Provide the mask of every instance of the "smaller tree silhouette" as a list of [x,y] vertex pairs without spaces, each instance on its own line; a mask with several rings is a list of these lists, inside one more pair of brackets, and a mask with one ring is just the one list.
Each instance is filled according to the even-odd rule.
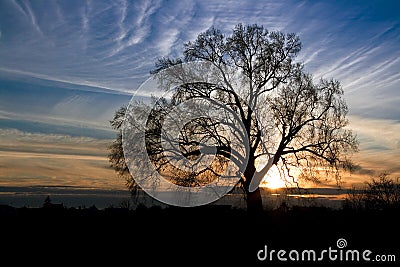
[[399,206],[400,200],[400,184],[395,182],[391,179],[387,173],[382,173],[384,174],[379,175],[378,179],[373,179],[367,183],[367,189],[365,193],[365,200],[367,209],[386,209],[386,208]]
[[396,208],[400,208],[400,183],[398,182],[399,177],[395,183],[394,180],[390,178],[388,173],[382,173],[376,178],[372,178],[371,181],[367,182],[365,188],[362,189],[352,188],[349,192],[345,205],[350,208],[360,210],[360,209],[373,210],[383,210]]

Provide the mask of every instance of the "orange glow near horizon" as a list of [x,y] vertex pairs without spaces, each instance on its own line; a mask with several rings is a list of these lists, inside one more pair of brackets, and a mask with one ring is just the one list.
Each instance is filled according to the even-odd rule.
[[261,182],[260,186],[262,187],[266,187],[272,189],[284,188],[287,185],[285,181],[281,177],[280,173],[277,167],[275,165],[271,167],[271,168]]

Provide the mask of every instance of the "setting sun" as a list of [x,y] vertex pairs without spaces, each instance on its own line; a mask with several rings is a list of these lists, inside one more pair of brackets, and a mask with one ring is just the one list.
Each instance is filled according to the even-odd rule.
[[267,187],[271,189],[284,188],[286,185],[285,181],[281,178],[278,168],[276,166],[272,166],[268,173],[267,174],[263,179],[261,183],[261,186]]

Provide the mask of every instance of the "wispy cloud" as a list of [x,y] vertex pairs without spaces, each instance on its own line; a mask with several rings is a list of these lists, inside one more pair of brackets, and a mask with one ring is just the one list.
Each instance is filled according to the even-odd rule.
[[107,156],[107,148],[111,140],[100,140],[92,138],[82,137],[74,137],[61,135],[47,134],[34,134],[10,129],[8,130],[0,129],[0,138],[4,141],[0,145],[0,186],[45,185],[50,186],[55,185],[60,186],[85,186],[91,188],[125,189],[124,181],[118,179],[115,173],[109,166]]
[[145,39],[150,33],[150,24],[149,20],[152,14],[154,14],[160,6],[158,2],[145,1],[137,2],[135,4],[123,1],[118,5],[119,9],[115,12],[118,14],[117,17],[118,32],[115,38],[114,37],[115,46],[109,55],[111,57],[117,54],[125,49],[138,44],[142,43]]
[[[2,68],[17,71],[26,75],[45,76],[57,80],[96,86],[113,90],[132,92],[147,78],[156,58],[168,55],[179,55],[184,42],[194,39],[201,32],[213,25],[230,34],[233,25],[241,22],[247,24],[256,23],[265,25],[269,30],[279,30],[298,33],[302,39],[304,47],[299,59],[306,63],[306,68],[317,77],[333,77],[342,81],[347,92],[362,92],[364,98],[376,99],[375,88],[385,87],[383,94],[391,95],[394,87],[399,85],[400,53],[398,48],[400,23],[392,11],[393,7],[386,3],[371,9],[375,4],[346,3],[312,2],[296,2],[292,1],[272,2],[258,1],[249,3],[241,1],[220,2],[212,1],[139,1],[97,2],[46,2],[13,1],[3,2],[0,15],[1,43],[0,55]],[[377,10],[386,10],[387,18],[380,15]],[[349,104],[357,97],[349,94]]]
[[[5,124],[12,128],[12,121],[26,122],[21,127],[36,129],[41,130],[46,129],[51,130],[49,125],[53,125],[55,131],[73,133],[90,134],[102,136],[106,135],[110,136],[111,130],[108,120],[112,119],[114,112],[122,105],[128,104],[131,96],[128,94],[122,94],[112,90],[106,90],[101,88],[44,79],[24,78],[24,76],[16,75],[11,78],[0,78],[0,113],[7,121]],[[45,125],[35,124],[25,124],[30,121],[44,123]],[[73,128],[65,127],[68,125]]]
[[0,67],[0,71],[9,73],[14,74],[37,78],[45,80],[58,82],[76,85],[95,87],[112,91],[115,91],[115,88],[106,87],[101,84],[93,83],[89,81],[82,80],[78,78],[72,77],[70,79],[66,78],[60,78],[45,74],[26,71],[21,70],[4,68]]
[[399,162],[400,156],[400,138],[399,134],[400,130],[400,122],[397,120],[391,120],[373,119],[354,116],[350,116],[350,128],[354,130],[358,137],[360,142],[360,152],[355,155],[356,161],[363,167],[370,170],[373,170],[377,173],[386,171],[391,173],[395,176],[400,177],[400,166]]
[[43,36],[43,33],[40,27],[37,22],[35,13],[33,11],[30,5],[30,2],[25,1],[21,1],[21,4],[20,4],[14,0],[12,0],[12,2],[16,7],[31,23],[31,24],[36,31],[38,33]]
[[179,34],[179,30],[175,29],[171,29],[166,31],[159,36],[160,40],[159,44],[157,45],[160,52],[163,54],[167,55],[171,53],[173,47],[177,40]]
[[[138,87],[148,76],[156,58],[170,54],[179,55],[184,42],[194,39],[201,32],[213,25],[229,33],[234,25],[241,22],[247,24],[256,23],[265,25],[268,29],[299,33],[304,45],[304,50],[299,57],[316,77],[329,76],[339,79],[351,90],[370,84],[371,81],[394,85],[398,84],[398,77],[393,77],[399,67],[398,62],[392,62],[392,68],[380,72],[385,75],[383,81],[370,73],[399,53],[394,38],[399,30],[398,22],[387,21],[372,22],[364,13],[370,12],[367,5],[359,5],[349,6],[342,4],[285,1],[281,2],[266,2],[262,1],[250,3],[239,1],[226,2],[204,1],[198,2],[126,1],[112,2],[103,2],[57,3],[42,5],[36,2],[34,9],[31,2],[11,2],[15,12],[10,8],[4,8],[12,17],[22,13],[26,20],[19,22],[20,33],[8,31],[6,35],[2,34],[3,48],[0,53],[4,63],[1,67],[29,73],[36,73],[49,76],[60,80],[68,80],[121,91],[131,91]],[[30,27],[39,30],[44,36],[35,36],[29,33]],[[31,36],[28,43],[22,40],[23,36]],[[54,24],[58,25],[55,31],[51,30]],[[11,43],[11,35],[16,42]],[[37,22],[40,15],[41,23]]]
[[80,137],[75,137],[67,135],[55,134],[49,134],[26,132],[14,129],[0,129],[0,138],[4,141],[0,146],[0,150],[5,151],[23,152],[42,153],[66,155],[98,156],[103,156],[107,155],[107,148],[110,144],[111,140],[99,139],[88,137],[78,136]]
[[[390,86],[394,82],[398,82],[400,74],[398,73],[393,75],[390,71],[393,67],[394,68],[398,67],[400,61],[399,57],[388,58],[388,59],[381,62],[377,62],[377,64],[372,64],[366,67],[365,66],[365,71],[366,75],[355,78],[353,81],[346,83],[346,86],[350,92],[356,88],[359,88],[359,86],[367,87],[374,87],[375,84],[379,88],[383,86]],[[370,84],[373,83],[373,86]]]

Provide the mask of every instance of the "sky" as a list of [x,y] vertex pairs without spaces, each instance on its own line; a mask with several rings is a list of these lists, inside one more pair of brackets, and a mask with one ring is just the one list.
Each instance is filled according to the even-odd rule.
[[184,43],[195,39],[198,34],[213,26],[229,35],[236,24],[259,24],[270,30],[297,33],[302,41],[302,50],[297,58],[315,78],[333,78],[341,81],[349,109],[349,128],[354,130],[360,140],[360,152],[354,155],[354,161],[360,165],[359,170],[346,180],[347,185],[360,182],[385,170],[400,178],[400,24],[399,1],[149,1],[145,0],[121,1],[29,1],[2,0],[0,7],[0,186],[50,185],[121,189],[125,186],[107,166],[107,146],[115,135],[108,123],[117,107],[128,103],[135,90],[148,78],[156,60],[164,56],[176,57],[181,55]]

